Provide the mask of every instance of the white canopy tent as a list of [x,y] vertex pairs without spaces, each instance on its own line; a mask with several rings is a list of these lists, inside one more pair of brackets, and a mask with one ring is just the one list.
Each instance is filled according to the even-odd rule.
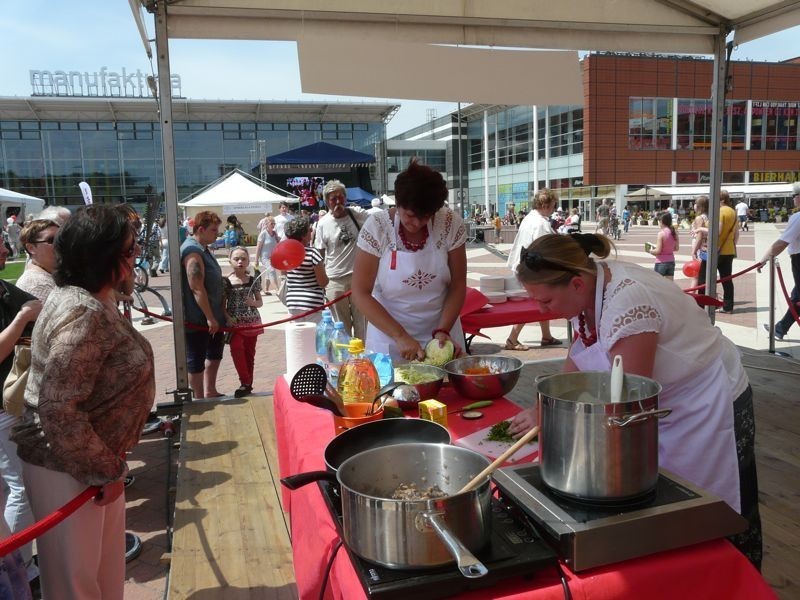
[[240,170],[236,169],[221,177],[179,204],[186,212],[187,216],[193,216],[202,210],[211,210],[219,214],[224,222],[227,216],[235,214],[247,233],[254,233],[258,222],[266,212],[277,213],[281,201],[297,202],[297,197],[290,194],[284,196],[262,186],[255,180]]
[[[328,0],[176,0],[129,0],[148,55],[152,53],[142,18],[144,5],[155,12],[159,90],[171,90],[168,38],[279,40],[303,41],[322,36],[364,40],[364,55],[380,54],[382,42],[483,47],[485,52],[494,52],[493,48],[523,48],[712,54],[714,58],[714,82],[711,93],[713,111],[711,161],[710,245],[715,245],[718,233],[718,195],[722,177],[722,123],[727,73],[727,37],[733,33],[735,42],[742,43],[800,24],[800,0],[617,0],[608,3],[595,0],[567,0],[560,2],[518,0],[400,0],[385,3],[366,0],[332,3]],[[171,225],[177,221],[177,197],[172,129],[172,100],[169,93],[160,97],[166,202]],[[497,85],[493,74],[469,70],[469,76],[452,76],[453,102],[468,98],[463,86]],[[185,349],[182,331],[175,329],[178,388],[187,388]],[[364,79],[360,56],[353,54],[347,67],[338,73],[339,78]],[[173,308],[177,322],[183,318],[177,269],[172,272]],[[715,294],[716,256],[712,253],[708,262],[708,294]],[[538,81],[538,72],[525,73],[528,80]],[[179,258],[175,247],[169,259],[175,263]],[[381,89],[376,85],[371,95],[381,95]]]
[[13,206],[18,206],[23,208],[23,214],[32,214],[41,211],[44,207],[45,201],[40,198],[2,188],[0,188],[0,207]]

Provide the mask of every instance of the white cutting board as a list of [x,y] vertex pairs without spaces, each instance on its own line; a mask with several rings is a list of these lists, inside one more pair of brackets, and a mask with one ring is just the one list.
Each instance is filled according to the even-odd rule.
[[[487,440],[491,427],[490,426],[455,441],[456,445],[475,451],[493,460],[497,458],[507,450],[513,444]],[[538,442],[534,441],[533,443],[527,444],[509,459],[509,463],[514,463],[519,462],[536,454],[538,457]]]

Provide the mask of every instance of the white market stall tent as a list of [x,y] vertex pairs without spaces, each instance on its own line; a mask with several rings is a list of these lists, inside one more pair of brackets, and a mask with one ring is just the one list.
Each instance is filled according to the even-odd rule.
[[0,188],[0,214],[4,215],[6,206],[18,206],[22,208],[22,216],[30,215],[40,211],[44,208],[45,202],[43,199],[3,188]]
[[[768,198],[789,197],[793,196],[793,183],[768,183],[766,184],[723,184],[722,189],[727,190],[731,197],[758,198]],[[639,198],[660,199],[664,198],[683,199],[692,199],[702,195],[709,195],[711,188],[707,185],[686,185],[684,186],[648,186],[625,196],[632,199]]]
[[283,195],[261,185],[260,181],[237,169],[228,173],[194,194],[189,199],[179,203],[189,217],[205,210],[210,210],[218,214],[223,220],[222,230],[229,215],[236,216],[248,234],[255,235],[257,223],[269,212],[276,216],[281,201],[297,202],[297,197],[288,193]]

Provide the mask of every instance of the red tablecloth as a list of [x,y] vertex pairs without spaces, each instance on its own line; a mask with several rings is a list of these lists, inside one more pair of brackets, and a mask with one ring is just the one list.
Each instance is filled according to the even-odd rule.
[[[564,566],[574,600],[607,600],[623,598],[646,598],[650,600],[673,600],[677,598],[732,599],[756,599],[777,597],[744,557],[725,540],[718,540],[574,574]],[[318,599],[331,551],[338,541],[337,531],[317,485],[309,485],[295,491],[284,493],[285,508],[290,511],[295,576],[301,599]],[[331,413],[293,400],[283,377],[278,377],[274,389],[275,419],[281,476],[325,468],[323,452],[334,433]],[[514,578],[488,589],[460,594],[461,599],[564,599],[560,582],[551,568],[527,578]],[[334,559],[324,597],[348,600],[366,598],[346,551],[342,548]],[[449,422],[452,438],[457,439],[517,413],[519,409],[506,399],[482,410],[487,417],[473,422],[450,414]],[[452,390],[447,389],[439,396],[452,410],[469,402],[457,397]]]
[[486,307],[476,311],[461,315],[461,322],[465,335],[479,335],[482,328],[496,327],[558,319],[562,317],[552,314],[539,311],[538,303],[528,298],[521,301],[507,301],[503,303]]

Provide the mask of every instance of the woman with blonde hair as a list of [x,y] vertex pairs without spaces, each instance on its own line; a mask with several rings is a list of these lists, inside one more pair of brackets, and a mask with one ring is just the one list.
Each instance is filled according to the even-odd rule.
[[[609,257],[614,244],[603,235],[573,234],[568,236],[546,235],[534,241],[523,254],[516,273],[531,297],[540,304],[541,309],[571,319],[578,335],[565,362],[563,371],[610,371],[612,357],[622,356],[626,372],[651,378],[662,386],[658,407],[672,409],[672,413],[658,421],[659,465],[720,497],[749,521],[749,529],[731,540],[759,568],[762,554],[754,444],[755,430],[751,388],[736,346],[711,324],[706,314],[688,294],[652,270],[628,262],[595,260]],[[531,408],[514,417],[510,431],[518,436],[536,424],[536,413]]]
[[[551,189],[543,188],[534,195],[532,206],[533,208],[522,221],[508,257],[507,265],[514,273],[519,265],[521,253],[532,242],[543,235],[554,233],[549,219],[559,202],[558,195]],[[506,341],[505,350],[525,351],[529,348],[518,339],[525,323],[514,325]],[[562,345],[561,340],[553,337],[551,333],[549,321],[540,321],[541,335],[540,346],[545,347]]]

